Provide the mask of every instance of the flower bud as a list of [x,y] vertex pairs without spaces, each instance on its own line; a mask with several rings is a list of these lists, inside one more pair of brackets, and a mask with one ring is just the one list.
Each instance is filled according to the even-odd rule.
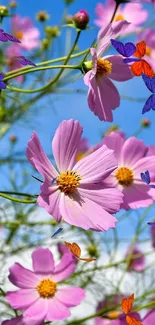
[[76,27],[77,28],[83,30],[86,28],[89,21],[89,16],[86,10],[82,10],[78,12],[74,15],[73,20]]
[[1,17],[9,15],[8,14],[8,8],[5,6],[0,6],[0,15]]
[[46,26],[45,28],[45,32],[49,38],[50,37],[53,38],[59,36],[60,32],[59,33],[59,28],[56,26]]
[[42,44],[42,48],[47,49],[49,47],[50,43],[50,41],[48,39],[44,38],[41,43]]
[[141,126],[145,128],[149,127],[151,125],[151,121],[147,118],[143,118],[145,119],[141,120]]
[[9,141],[13,143],[17,142],[17,138],[16,135],[11,135],[9,139],[11,140]]
[[98,258],[99,257],[99,253],[97,247],[94,245],[92,245],[88,247],[87,250],[89,254],[90,257],[94,257]]
[[11,2],[10,0],[9,6],[14,9],[17,7],[17,2],[12,0]]
[[47,21],[49,18],[48,12],[47,14],[45,11],[41,11],[37,13],[36,17],[38,21],[43,22]]

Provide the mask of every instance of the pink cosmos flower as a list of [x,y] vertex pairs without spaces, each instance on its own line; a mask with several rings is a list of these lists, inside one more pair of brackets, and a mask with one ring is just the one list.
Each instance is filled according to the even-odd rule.
[[114,55],[106,56],[101,58],[102,54],[106,50],[110,43],[110,39],[118,37],[127,28],[129,24],[125,21],[121,21],[109,25],[105,28],[100,30],[98,36],[98,44],[97,49],[91,47],[90,51],[92,56],[92,61],[85,62],[85,66],[90,66],[91,70],[88,68],[89,71],[85,74],[84,79],[85,84],[89,87],[88,94],[88,104],[91,110],[97,115],[100,120],[109,121],[109,122],[113,121],[112,110],[113,110],[120,105],[120,97],[117,89],[111,81],[110,79],[117,81],[125,81],[131,79],[133,76],[128,65],[124,63],[122,57],[119,55]]
[[18,38],[21,42],[18,46],[19,46],[25,50],[27,50],[29,51],[34,49],[38,47],[40,44],[39,38],[40,34],[38,28],[34,27],[32,22],[30,18],[26,17],[20,17],[19,15],[15,15],[12,19],[12,32],[14,36]]
[[[138,272],[143,271],[145,266],[145,257],[141,250],[140,250],[135,246],[133,250],[132,251],[132,255],[130,261],[129,268],[128,266],[128,271],[132,271],[134,270]],[[126,258],[128,258],[130,254],[130,249],[131,249],[130,247],[127,251],[126,256]],[[132,256],[140,254],[140,256],[138,257],[132,258]]]
[[9,269],[10,271],[9,279],[13,284],[19,288],[19,290],[12,292],[7,292],[6,299],[14,309],[24,310],[23,317],[29,317],[36,318],[39,320],[56,321],[66,319],[70,314],[69,307],[78,306],[85,296],[85,292],[83,289],[76,287],[60,287],[59,282],[69,277],[75,271],[75,264],[69,254],[64,254],[60,262],[55,267],[53,256],[49,249],[45,249],[40,247],[33,251],[32,256],[33,271],[27,269],[16,263]]
[[137,38],[137,42],[139,42],[143,40],[147,41],[146,42],[147,47],[146,48],[146,55],[144,57],[145,60],[150,64],[154,71],[155,69],[155,29],[148,28],[143,31],[139,32]]
[[[103,300],[100,302],[99,303],[96,310],[97,312],[105,308],[112,307],[118,304],[122,301],[123,296],[119,295],[114,295],[116,296],[108,296]],[[109,325],[111,324],[111,320],[106,318],[102,317],[96,317],[94,320],[95,325]],[[106,313],[106,316],[112,317],[113,316],[118,317],[122,312],[117,309],[118,310]]]
[[[126,315],[125,314],[121,314],[118,318],[119,319],[113,320],[112,319],[109,323],[105,323],[103,324],[106,325],[127,325],[126,319]],[[141,321],[141,317],[140,317],[139,313],[135,312],[132,312],[128,313],[128,315],[133,317],[140,321]],[[96,324],[98,325],[102,325],[103,323],[99,322],[101,323]],[[151,324],[147,324],[145,325],[149,325]]]
[[155,196],[155,191],[142,181],[140,176],[141,172],[144,172],[149,169],[151,180],[155,174],[155,156],[146,157],[147,148],[142,141],[133,137],[128,138],[127,140],[122,136],[119,133],[113,132],[111,134],[104,137],[103,142],[109,149],[113,149],[118,163],[118,167],[107,179],[104,183],[107,183],[108,186],[116,187],[124,194],[122,208],[126,210],[130,209],[137,209],[141,207],[146,207],[153,203]]
[[19,316],[15,318],[13,318],[10,320],[3,321],[1,325],[44,325],[44,321],[42,320],[40,320],[36,318],[28,317],[23,317],[22,315],[20,316]]
[[149,311],[145,316],[143,320],[143,325],[154,325],[155,319],[155,310],[153,309]]
[[44,152],[36,134],[34,133],[28,143],[27,152],[27,156],[31,164],[40,172],[45,180],[41,186],[41,192],[37,201],[39,205],[46,209],[48,213],[52,215],[57,222],[60,222],[62,218],[69,224],[86,229],[92,229],[100,231],[115,227],[116,219],[111,214],[119,210],[122,199],[122,194],[118,189],[105,188],[101,179],[105,179],[118,167],[112,151],[103,146],[88,156],[82,159],[76,163],[76,158],[82,133],[82,128],[78,121],[70,120],[64,121],[59,125],[52,142],[53,154],[59,173],[54,167],[48,159]]
[[[138,3],[128,3],[124,5],[125,6],[120,5],[116,13],[114,20],[114,22],[117,21],[128,20],[126,21],[132,22],[127,30],[127,33],[130,33],[136,31],[146,20],[148,16],[148,12],[143,8],[142,4]],[[106,0],[105,4],[103,5],[102,3],[98,3],[95,10],[97,18],[95,21],[96,25],[100,27],[101,28],[106,27],[109,22],[110,22],[113,15],[116,3],[115,0]],[[126,34],[126,31],[122,31],[121,35]]]
[[58,243],[57,246],[58,250],[60,254],[60,255],[64,255],[66,253],[71,254],[71,257],[76,264],[79,260],[75,255],[73,255],[66,245],[62,243]]
[[[15,44],[12,45],[8,46],[6,50],[6,55],[8,70],[10,71],[21,68],[22,65],[20,64],[19,60],[18,60],[12,57],[19,56],[21,56],[22,52],[21,54],[21,48]],[[19,82],[22,82],[24,78],[23,76],[19,76],[17,78],[16,76],[16,80]]]

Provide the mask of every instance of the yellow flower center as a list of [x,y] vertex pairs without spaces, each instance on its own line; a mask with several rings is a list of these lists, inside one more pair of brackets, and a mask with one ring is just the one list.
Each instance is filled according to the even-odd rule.
[[147,46],[146,49],[146,55],[149,56],[151,55],[152,51],[152,49],[151,48]]
[[123,16],[119,14],[115,16],[117,17],[114,18],[115,23],[117,21],[125,20]]
[[134,179],[132,170],[126,167],[121,167],[117,169],[115,175],[117,179],[119,184],[126,186],[128,186],[132,185]]
[[112,63],[110,61],[102,59],[103,58],[99,58],[98,60],[97,58],[97,77],[101,77],[105,75],[110,74],[112,71]]
[[57,285],[55,282],[50,279],[45,279],[41,280],[39,284],[38,284],[36,288],[40,296],[40,297],[45,298],[50,298],[54,295],[56,291]]
[[63,192],[68,195],[73,193],[76,189],[80,183],[80,181],[82,178],[81,176],[74,171],[65,171],[67,172],[62,172],[58,178],[57,179],[57,185],[59,186],[59,190],[62,192]]
[[23,32],[21,31],[16,31],[15,33],[15,37],[20,40],[23,38]]
[[117,319],[118,317],[121,313],[120,311],[112,311],[108,313],[108,317],[111,319]]

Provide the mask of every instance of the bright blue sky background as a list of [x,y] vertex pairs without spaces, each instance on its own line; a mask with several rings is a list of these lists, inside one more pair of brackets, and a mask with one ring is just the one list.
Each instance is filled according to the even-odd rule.
[[[25,122],[19,122],[14,125],[11,130],[1,142],[1,150],[7,152],[9,134],[16,134],[19,139],[16,148],[18,150],[26,149],[27,142],[31,136],[32,130],[36,131],[46,152],[50,154],[51,152],[51,140],[56,129],[62,120],[72,118],[79,120],[84,129],[84,136],[89,139],[90,144],[96,144],[101,138],[101,134],[112,124],[99,121],[99,120],[90,110],[87,104],[86,94],[83,94],[77,91],[78,88],[88,90],[83,81],[82,77],[69,87],[75,92],[70,95],[51,95],[50,104],[48,98],[41,101],[34,114],[30,113],[27,114],[27,118]],[[142,116],[141,111],[142,111],[143,103],[133,102],[125,100],[121,100],[121,106],[114,111],[114,124],[118,124],[120,128],[124,130],[128,136],[132,135],[139,127],[142,118],[147,117],[150,119],[152,124],[150,128],[143,131],[140,136],[147,144],[155,144],[154,130],[155,112],[151,112]],[[59,23],[64,8],[64,4],[63,0],[45,0],[44,2],[41,0],[26,0],[18,0],[18,12],[22,16],[30,16],[34,21],[35,25],[39,27],[40,25],[35,19],[36,13],[41,10],[45,10],[50,14],[51,18],[48,24],[55,25]],[[87,48],[92,42],[97,35],[98,29],[93,22],[95,18],[95,7],[98,2],[97,0],[75,0],[69,7],[69,13],[72,14],[76,13],[79,9],[85,9],[89,12],[90,18],[90,25],[95,27],[86,31],[84,31],[79,43],[81,50]],[[134,97],[142,97],[147,99],[150,94],[140,78],[133,78],[135,79],[124,83],[117,83],[118,89],[121,95],[126,95]],[[150,3],[144,6],[150,10],[150,19],[146,22],[149,23],[153,18],[155,16]],[[38,189],[40,184],[36,184],[36,181],[30,178],[30,182],[32,181],[34,192],[37,185]],[[7,5],[9,1],[3,1],[1,4]],[[1,189],[6,188],[6,183],[4,183]],[[62,48],[65,47],[62,39]],[[1,183],[2,185],[3,178],[1,178]],[[66,33],[65,29],[62,33]]]

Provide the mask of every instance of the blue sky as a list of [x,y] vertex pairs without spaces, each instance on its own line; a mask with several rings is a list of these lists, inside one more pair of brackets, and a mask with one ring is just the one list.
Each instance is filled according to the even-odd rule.
[[[72,89],[73,93],[69,95],[51,95],[50,102],[48,97],[34,107],[35,114],[29,113],[27,114],[25,122],[17,122],[6,136],[1,143],[1,150],[5,150],[7,152],[9,134],[16,134],[19,139],[16,148],[18,150],[22,150],[25,148],[33,130],[36,131],[46,152],[50,154],[51,152],[51,140],[57,127],[62,120],[71,118],[78,119],[84,129],[83,135],[88,138],[90,144],[95,144],[101,139],[101,135],[111,124],[99,120],[90,110],[88,106],[86,93],[84,94],[76,91],[79,89],[83,89],[87,92],[87,88],[83,82],[83,78],[79,78],[74,84],[66,87]],[[151,112],[142,116],[141,111],[142,111],[143,103],[139,102],[134,102],[122,99],[120,107],[115,110],[114,115],[114,124],[118,124],[120,128],[124,130],[128,136],[132,135],[140,126],[140,122],[143,117],[148,117],[151,121],[152,124],[150,128],[143,131],[139,137],[143,139],[146,144],[154,144],[154,130],[155,112]],[[64,4],[63,0],[51,1],[53,0],[44,0],[46,1],[36,0],[29,1],[27,6],[25,0],[18,0],[18,11],[21,16],[29,16],[33,19],[36,26],[40,27],[40,25],[35,19],[36,13],[41,10],[46,10],[50,15],[50,20],[48,24],[55,25],[59,23],[64,8]],[[75,0],[69,7],[69,13],[72,14],[76,13],[79,9],[85,9],[89,12],[90,18],[90,25],[94,27],[82,33],[83,34],[80,40],[79,45],[81,50],[87,48],[92,42],[97,35],[98,29],[93,22],[95,18],[95,7],[98,2],[97,0]],[[126,95],[139,98],[140,97],[147,99],[150,94],[140,77],[124,83],[116,83],[116,84],[121,95]],[[154,14],[150,4],[144,6],[150,10],[150,22],[152,19]],[[62,49],[64,46],[64,39],[62,36]],[[8,4],[8,1],[3,1],[4,6]],[[32,180],[33,187],[37,184]],[[66,33],[66,29],[63,30],[63,36]],[[73,29],[73,38],[75,37],[75,33]],[[4,187],[7,186],[5,182]]]

